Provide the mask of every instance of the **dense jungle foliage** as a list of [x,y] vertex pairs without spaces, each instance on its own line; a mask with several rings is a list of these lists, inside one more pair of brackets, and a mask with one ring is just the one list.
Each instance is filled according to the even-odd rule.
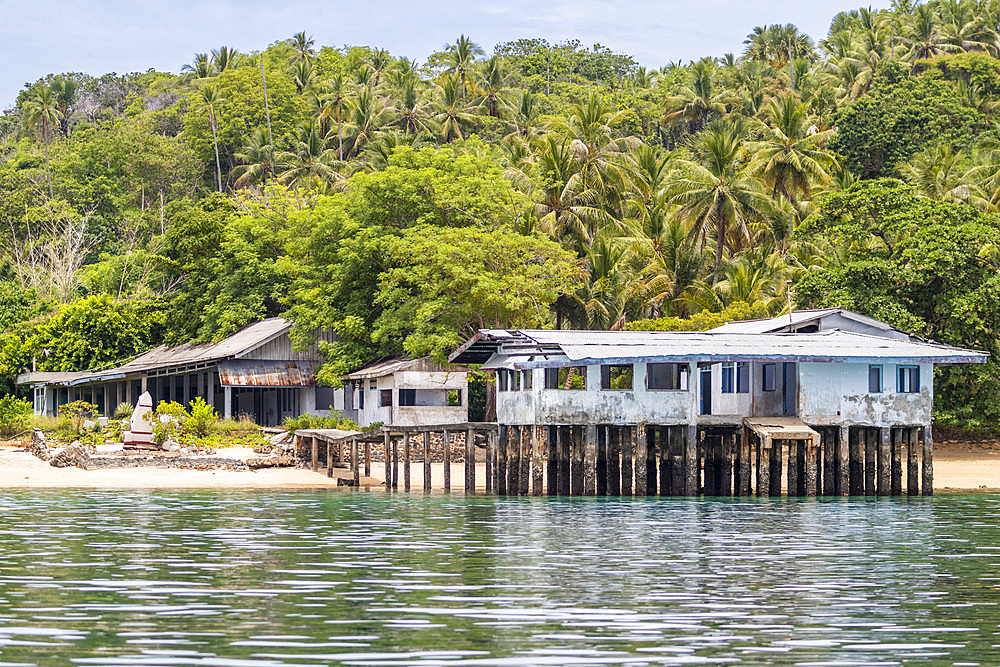
[[[1000,353],[1000,11],[995,0],[898,0],[891,10],[842,11],[818,43],[790,24],[756,27],[747,35],[742,53],[649,69],[607,47],[523,39],[497,45],[490,54],[466,35],[419,63],[379,48],[317,46],[306,31],[250,54],[223,47],[195,55],[180,73],[54,74],[25,87],[0,119],[0,392],[13,392],[13,377],[24,369],[79,370],[120,362],[157,344],[217,340],[256,320],[281,314],[295,321],[302,345],[317,328],[335,328],[340,341],[324,348],[323,382],[336,384],[342,374],[379,357],[404,353],[442,358],[479,327],[706,328],[727,320],[779,314],[791,299],[796,307],[844,306],[941,342]],[[939,370],[938,419],[973,426],[1000,428],[1000,380],[996,360],[982,367]]]

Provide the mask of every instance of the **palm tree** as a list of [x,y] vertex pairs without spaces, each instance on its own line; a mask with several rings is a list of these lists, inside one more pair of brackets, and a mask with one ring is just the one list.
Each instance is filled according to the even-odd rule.
[[971,158],[962,150],[955,151],[948,143],[927,148],[913,156],[910,161],[900,166],[899,170],[905,179],[914,184],[922,195],[941,201],[969,204],[980,209],[989,209],[989,199],[983,193],[976,178],[983,170],[973,167]]
[[328,147],[326,138],[323,134],[317,122],[304,122],[298,129],[295,137],[289,137],[293,150],[280,153],[276,158],[281,170],[280,181],[290,186],[333,184],[343,178],[335,169],[337,161],[335,151]]
[[42,87],[30,98],[26,107],[26,121],[29,127],[37,128],[41,131],[45,152],[46,173],[50,199],[54,199],[50,168],[49,151],[49,136],[51,132],[51,128],[59,123],[59,113],[58,100],[51,87]]
[[502,60],[498,56],[494,56],[485,62],[479,75],[479,86],[482,91],[481,95],[471,103],[481,110],[485,109],[489,116],[500,119],[502,111],[508,110],[511,106],[510,93],[508,86],[509,75],[504,71]]
[[456,139],[463,139],[462,125],[471,122],[473,117],[466,111],[459,94],[458,81],[454,76],[446,76],[438,91],[438,106],[440,110],[436,115],[434,119],[440,129],[441,137],[446,143]]
[[751,236],[750,227],[764,219],[772,207],[769,199],[743,160],[747,130],[745,124],[739,120],[727,120],[719,119],[709,124],[690,144],[692,158],[679,160],[680,174],[669,186],[670,203],[677,208],[676,216],[690,225],[689,237],[699,237],[703,246],[710,233],[714,233],[716,246],[713,282],[718,280],[725,248],[734,253],[742,248]]
[[208,54],[204,53],[196,53],[191,63],[183,65],[181,71],[186,72],[193,73],[196,79],[203,79],[212,76],[212,66]]
[[667,109],[660,121],[664,127],[683,120],[688,121],[690,130],[695,131],[705,125],[711,113],[726,114],[725,92],[716,91],[714,80],[714,66],[709,62],[703,60],[691,66],[689,84],[681,86],[676,94],[668,98],[666,105]]
[[388,51],[384,49],[378,49],[372,51],[366,60],[372,69],[375,75],[374,87],[378,87],[380,83],[382,73],[392,65],[394,61],[392,57]]
[[902,40],[911,46],[907,58],[911,64],[915,64],[917,60],[929,58],[942,53],[960,51],[962,48],[949,43],[942,37],[937,14],[931,4],[921,4],[916,7]]
[[235,178],[235,185],[239,187],[256,184],[264,181],[269,173],[274,173],[274,167],[272,163],[273,148],[268,139],[267,133],[265,128],[258,127],[244,145],[242,152],[234,152],[234,157],[242,163],[233,170],[232,174]]
[[419,133],[434,134],[436,127],[427,109],[428,104],[421,99],[415,80],[405,82],[402,92],[402,98],[393,110],[400,115],[395,124],[401,127],[406,134],[415,134]]
[[946,41],[964,51],[983,51],[993,55],[997,55],[997,32],[987,24],[980,12],[980,4],[972,0],[939,0],[937,5],[942,19],[942,35]]
[[297,91],[300,95],[312,87],[315,80],[315,73],[312,61],[308,60],[298,60],[292,66],[292,77],[296,87]]
[[294,35],[291,39],[291,44],[293,52],[290,58],[290,65],[296,62],[311,61],[315,54],[314,47],[315,42],[312,36],[303,31]]
[[513,134],[507,136],[520,136],[524,138],[532,138],[537,135],[538,131],[537,122],[541,114],[541,108],[539,104],[538,96],[530,91],[524,90],[521,94],[517,104],[514,108],[513,121],[514,119],[515,130]]
[[213,49],[211,59],[212,65],[212,69],[217,75],[228,69],[235,68],[238,64],[240,60],[240,55],[238,51],[226,46],[222,46],[218,49]]
[[477,56],[485,55],[484,50],[477,44],[473,42],[463,34],[458,39],[455,44],[446,47],[447,58],[449,65],[447,72],[459,74],[462,85],[462,100],[466,99],[468,93],[466,83],[467,72],[475,61]]
[[216,86],[203,86],[199,91],[195,101],[197,107],[207,113],[212,131],[214,148],[217,168],[217,179],[218,191],[222,193],[221,164],[219,153],[216,124],[217,114],[217,110],[224,100],[220,95]]
[[59,115],[59,122],[60,128],[64,136],[68,138],[70,135],[70,120],[73,112],[73,108],[78,90],[78,85],[73,79],[55,79],[51,85],[52,91],[56,98]]
[[354,154],[358,155],[365,145],[374,139],[377,135],[391,120],[391,114],[385,107],[370,87],[362,87],[350,108],[350,127],[352,150]]
[[324,85],[323,105],[320,114],[322,123],[329,119],[336,119],[337,123],[338,149],[338,159],[343,162],[343,121],[349,106],[347,95],[350,89],[350,85],[344,73],[338,73],[328,80]]
[[813,181],[828,183],[830,178],[827,171],[835,161],[833,155],[820,148],[833,135],[833,130],[815,131],[808,126],[807,104],[799,102],[794,93],[787,93],[779,98],[773,98],[768,104],[764,113],[770,122],[760,124],[761,139],[749,144],[748,149],[754,157],[750,168],[772,186],[772,197],[781,196],[794,205],[797,192],[809,198]]

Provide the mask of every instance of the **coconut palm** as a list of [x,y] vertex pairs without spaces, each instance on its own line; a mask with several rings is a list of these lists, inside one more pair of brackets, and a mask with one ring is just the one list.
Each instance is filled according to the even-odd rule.
[[411,80],[406,82],[401,92],[401,98],[399,102],[392,110],[399,115],[394,124],[402,129],[405,134],[411,135],[421,133],[430,135],[435,133],[437,128],[430,114],[427,102],[422,99],[416,81]]
[[735,255],[750,239],[752,226],[766,218],[772,206],[760,182],[753,177],[751,170],[743,159],[748,129],[743,121],[719,119],[710,123],[705,130],[695,137],[690,146],[691,158],[677,160],[680,172],[667,189],[671,204],[675,206],[677,218],[690,224],[689,238],[699,238],[703,245],[713,233],[716,245],[713,281],[718,280],[724,252],[727,247]]
[[352,102],[349,112],[349,131],[352,152],[357,156],[365,145],[376,138],[377,134],[391,122],[391,113],[387,110],[382,102],[370,87],[362,87]]
[[312,60],[298,60],[292,66],[292,78],[297,90],[300,95],[311,89],[315,81],[315,70]]
[[435,115],[434,119],[440,129],[441,137],[446,143],[456,139],[463,139],[462,125],[472,122],[473,116],[467,112],[460,96],[458,80],[453,76],[446,76],[437,92],[439,112]]
[[759,129],[762,138],[749,144],[748,149],[753,155],[751,169],[771,185],[773,197],[783,197],[792,204],[796,203],[797,195],[810,196],[813,182],[828,183],[830,178],[827,171],[835,161],[833,155],[822,148],[832,135],[834,130],[816,131],[808,125],[808,105],[799,101],[793,92],[786,94],[769,102],[764,112],[768,122],[760,124]]
[[314,46],[315,42],[312,36],[304,31],[294,34],[291,40],[291,45],[293,50],[289,64],[293,64],[296,62],[306,62],[310,61],[314,58],[315,54]]
[[273,174],[275,170],[272,162],[273,148],[268,139],[266,128],[258,127],[246,142],[242,150],[234,153],[234,158],[242,163],[233,170],[232,174],[235,179],[234,184],[238,187],[255,185],[264,181],[269,173]]
[[375,77],[374,86],[379,87],[382,73],[392,66],[394,62],[393,58],[387,50],[383,49],[378,49],[372,51],[366,59],[373,72]]
[[227,46],[222,46],[217,49],[212,49],[211,56],[212,71],[216,74],[221,74],[223,71],[237,67],[240,59],[240,55],[238,51]]
[[224,100],[215,85],[210,86],[203,86],[198,92],[195,99],[195,105],[197,109],[207,113],[212,131],[214,152],[215,152],[217,171],[217,181],[218,191],[222,193],[221,162],[219,154],[217,131],[217,112]]
[[939,18],[933,6],[928,4],[921,4],[916,7],[910,20],[904,29],[903,41],[910,46],[906,59],[912,64],[921,59],[929,58],[943,53],[961,51],[961,47],[951,44],[942,36]]
[[989,209],[989,201],[982,191],[976,177],[984,172],[974,167],[969,155],[961,150],[954,150],[949,144],[940,144],[925,149],[900,166],[899,171],[906,180],[914,184],[922,195],[941,201],[969,204],[980,209]]
[[538,95],[524,89],[513,108],[514,133],[508,136],[519,136],[528,139],[535,137],[539,133],[538,120],[541,114],[541,108]]
[[56,98],[59,116],[59,125],[62,133],[67,139],[70,135],[70,122],[78,91],[78,86],[75,80],[61,78],[53,81],[51,85],[52,92]]
[[323,84],[322,105],[319,116],[322,123],[335,119],[337,123],[338,151],[338,159],[343,161],[343,124],[345,115],[349,108],[348,96],[350,85],[344,73],[338,73]]
[[499,56],[494,56],[484,63],[478,77],[481,94],[471,104],[490,116],[498,119],[511,108],[511,92],[508,86],[509,75],[504,71],[503,63]]
[[288,138],[293,150],[277,154],[276,160],[281,171],[279,178],[282,182],[290,186],[333,184],[343,179],[336,169],[338,163],[335,150],[331,149],[317,122],[305,122],[298,128],[295,136]]
[[455,44],[446,46],[447,61],[449,66],[447,72],[456,74],[460,77],[462,86],[462,100],[466,99],[468,95],[467,83],[466,81],[468,72],[478,56],[484,56],[485,52],[481,47],[463,34],[458,39]]
[[26,116],[25,121],[29,127],[39,129],[42,136],[45,154],[46,174],[50,199],[54,198],[50,167],[49,150],[49,142],[53,127],[59,126],[59,102],[56,95],[50,87],[41,87],[33,95],[25,106]]
[[668,98],[666,104],[666,111],[661,118],[661,125],[666,126],[682,121],[687,121],[691,131],[695,131],[705,124],[713,112],[720,115],[726,113],[725,93],[716,89],[714,66],[710,61],[702,60],[690,67],[689,83],[680,87],[678,93]]
[[207,78],[213,75],[211,62],[207,53],[196,53],[191,63],[183,65],[181,71],[193,74],[196,79],[202,79]]

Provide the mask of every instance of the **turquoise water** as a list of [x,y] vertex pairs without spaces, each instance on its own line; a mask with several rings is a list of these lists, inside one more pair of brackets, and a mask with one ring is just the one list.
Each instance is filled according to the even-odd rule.
[[888,500],[508,499],[337,492],[121,492],[61,490],[0,493],[0,665],[198,665],[229,667],[308,665],[569,665],[746,664],[763,665],[1000,664],[1000,497],[987,495]]

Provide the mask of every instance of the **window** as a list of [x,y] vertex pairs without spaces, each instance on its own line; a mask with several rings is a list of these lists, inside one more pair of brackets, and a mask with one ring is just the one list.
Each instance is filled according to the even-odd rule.
[[633,365],[601,365],[601,390],[632,390],[633,386]]
[[722,377],[721,375],[722,385],[721,392],[725,394],[734,393],[735,391],[735,364],[732,362],[724,362],[722,365]]
[[399,404],[401,407],[408,406],[416,406],[416,389],[398,389],[398,396]]
[[736,362],[736,377],[737,393],[749,393],[750,387],[750,367],[748,362]]
[[[586,367],[563,367],[555,369],[548,369],[554,371],[553,375],[546,374],[546,388],[582,390],[586,389]],[[551,388],[548,383],[554,379],[554,384]]]
[[448,393],[447,402],[448,406],[456,407],[460,407],[462,404],[462,390],[455,389],[457,390],[449,390]]
[[770,392],[776,390],[776,365],[773,363],[765,363],[762,367],[762,390]]
[[544,389],[559,389],[559,369],[555,368],[544,369]]
[[392,407],[392,390],[380,390],[380,407]]
[[689,383],[689,368],[688,364],[668,363],[648,363],[647,368],[647,389],[654,390],[687,391]]
[[369,380],[369,388],[372,389],[376,389],[377,387],[377,381],[376,379],[373,379]]
[[504,392],[508,390],[508,374],[506,370],[499,370],[497,373],[497,379],[498,391]]
[[882,393],[882,365],[870,365],[869,368],[868,375],[869,393]]
[[363,383],[359,385],[358,392],[358,409],[363,410],[365,407],[365,391]]
[[918,393],[920,389],[919,366],[898,366],[897,391],[900,393]]
[[521,375],[519,371],[509,370],[510,378],[510,391],[521,391]]
[[522,372],[522,390],[528,391],[532,389],[532,371],[526,370]]

